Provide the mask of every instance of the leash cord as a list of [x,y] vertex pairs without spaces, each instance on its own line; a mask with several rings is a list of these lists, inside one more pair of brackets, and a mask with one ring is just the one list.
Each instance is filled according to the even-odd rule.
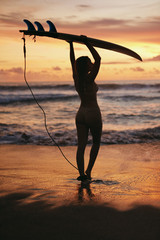
[[26,48],[25,37],[22,38],[22,39],[24,42],[23,48],[24,56],[24,79],[29,90],[30,90],[31,94],[33,97],[33,98],[38,106],[42,112],[44,117],[44,124],[46,131],[48,135],[52,141],[58,148],[65,160],[72,166],[76,169],[78,170],[78,168],[71,163],[67,158],[58,144],[51,135],[48,129],[47,122],[47,118],[46,114],[44,110],[37,100],[27,80],[26,75],[26,68],[27,70],[26,64],[27,66],[26,61],[27,63],[26,58]]

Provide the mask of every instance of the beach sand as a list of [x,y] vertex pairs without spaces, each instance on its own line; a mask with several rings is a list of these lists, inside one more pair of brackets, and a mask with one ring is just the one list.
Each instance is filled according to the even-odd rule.
[[[115,240],[127,239],[146,240],[160,240],[160,143],[149,144],[139,144],[117,145],[101,146],[98,158],[94,167],[92,176],[94,181],[90,184],[82,184],[76,180],[78,172],[64,160],[57,147],[49,146],[13,145],[0,145],[0,240],[17,239],[47,239],[64,240],[68,239]],[[76,147],[62,147],[65,154],[74,165],[75,163]],[[87,161],[90,147],[87,147],[85,156]]]

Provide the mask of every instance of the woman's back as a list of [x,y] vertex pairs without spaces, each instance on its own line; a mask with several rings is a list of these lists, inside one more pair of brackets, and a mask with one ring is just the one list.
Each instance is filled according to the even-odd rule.
[[81,106],[86,107],[98,107],[97,99],[97,95],[98,87],[96,83],[94,82],[86,82],[88,81],[84,82],[84,83],[82,87],[78,86],[76,86],[76,90],[78,93],[81,100]]

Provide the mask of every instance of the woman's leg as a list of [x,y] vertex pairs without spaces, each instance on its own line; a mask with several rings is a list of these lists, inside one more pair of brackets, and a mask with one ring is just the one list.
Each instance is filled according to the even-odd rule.
[[77,156],[76,155],[78,169],[80,174],[80,176],[84,176],[84,154],[87,143],[88,137],[88,131],[89,131],[88,127],[83,124],[79,123],[76,122],[77,131],[78,141]]
[[93,142],[92,147],[90,152],[90,156],[89,163],[87,168],[86,173],[89,178],[91,178],[91,172],[93,167],[99,151],[100,146],[100,142],[101,136],[102,128],[96,128],[98,127],[90,129],[91,131],[92,136],[93,138]]
[[93,140],[92,149],[91,147],[89,163],[87,168],[86,173],[89,178],[91,178],[91,172],[93,167],[99,151],[101,138],[102,130],[102,120],[101,116],[100,111],[95,112],[95,116],[92,116],[92,121],[90,125],[90,130]]

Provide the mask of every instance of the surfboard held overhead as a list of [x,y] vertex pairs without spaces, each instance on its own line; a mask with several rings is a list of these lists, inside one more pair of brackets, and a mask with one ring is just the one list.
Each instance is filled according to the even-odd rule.
[[[25,19],[24,18],[24,22],[27,24],[28,30],[20,30],[20,32],[22,32],[26,35],[42,36],[54,38],[67,41],[72,41],[78,43],[85,44],[82,37],[78,35],[69,34],[57,32],[55,25],[50,21],[46,21],[49,26],[49,31],[45,31],[42,25],[38,21],[34,22],[37,28],[37,31],[36,29],[32,23],[29,20]],[[135,52],[130,49],[127,48],[120,45],[105,41],[97,39],[87,37],[88,42],[94,46],[95,47],[101,48],[117,52],[130,56],[139,60],[142,61],[142,58]]]

